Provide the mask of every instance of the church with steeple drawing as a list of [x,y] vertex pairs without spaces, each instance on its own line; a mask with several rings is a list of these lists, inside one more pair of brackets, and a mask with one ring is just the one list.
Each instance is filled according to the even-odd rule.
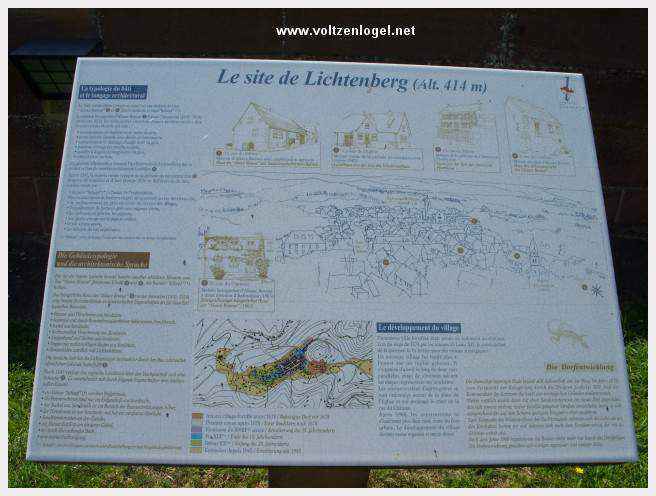
[[533,235],[529,247],[529,258],[528,275],[530,284],[543,283],[547,282],[548,278],[548,272],[544,265],[544,260],[540,253],[534,236]]

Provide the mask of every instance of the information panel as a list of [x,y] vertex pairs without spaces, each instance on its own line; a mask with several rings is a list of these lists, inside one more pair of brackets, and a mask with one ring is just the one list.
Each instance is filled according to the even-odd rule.
[[28,451],[29,460],[187,464],[392,466],[633,461],[637,457],[619,311],[601,187],[583,78],[577,74],[367,64],[267,61],[92,58],[78,60],[62,164],[43,309]]

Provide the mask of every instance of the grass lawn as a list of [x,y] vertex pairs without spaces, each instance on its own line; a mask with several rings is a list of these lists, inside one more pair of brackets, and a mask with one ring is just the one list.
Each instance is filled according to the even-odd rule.
[[[25,462],[25,456],[32,388],[36,337],[38,330],[34,324],[23,322],[10,322],[9,329],[9,487],[267,487],[267,473],[265,469],[237,469],[194,467],[47,464]],[[647,381],[648,377],[647,346],[647,306],[642,304],[634,304],[625,308],[623,314],[626,348],[640,458],[636,464],[532,467],[445,469],[380,469],[372,471],[369,481],[369,487],[647,487]]]

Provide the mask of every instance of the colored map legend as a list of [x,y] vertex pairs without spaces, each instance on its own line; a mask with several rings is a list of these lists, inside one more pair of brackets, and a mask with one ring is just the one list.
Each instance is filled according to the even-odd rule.
[[202,453],[202,442],[203,420],[203,413],[192,413],[191,425],[190,440],[189,453]]

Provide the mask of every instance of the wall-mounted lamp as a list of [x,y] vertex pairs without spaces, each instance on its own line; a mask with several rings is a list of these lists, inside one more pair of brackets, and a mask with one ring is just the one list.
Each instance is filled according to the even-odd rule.
[[37,40],[29,42],[12,51],[9,56],[34,92],[40,97],[46,99],[68,99],[71,93],[77,57],[101,55],[101,44],[99,39],[86,40]]

